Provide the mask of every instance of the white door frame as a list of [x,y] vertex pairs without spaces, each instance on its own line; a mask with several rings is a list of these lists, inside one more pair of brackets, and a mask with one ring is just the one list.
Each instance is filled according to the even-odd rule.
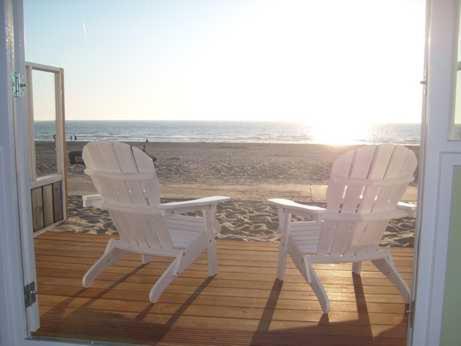
[[[21,47],[16,47],[17,43],[14,39],[14,31],[18,26],[22,26],[22,20],[17,20],[18,25],[14,26],[14,20],[19,14],[15,13],[18,8],[22,8],[22,1],[0,0],[0,135],[0,266],[1,284],[0,289],[0,343],[7,345],[20,345],[24,343],[27,329],[35,329],[34,321],[38,321],[37,309],[25,309],[23,290],[24,285],[35,281],[35,271],[23,268],[22,261],[32,261],[34,257],[34,249],[30,239],[21,244],[22,239],[20,235],[21,229],[31,229],[31,218],[30,205],[26,204],[30,197],[27,181],[24,177],[29,167],[26,160],[15,157],[21,148],[15,149],[15,139],[19,135],[25,135],[26,128],[19,128],[15,125],[14,108],[18,106],[14,101],[11,78],[20,59]],[[28,251],[21,252],[21,245]],[[16,111],[25,114],[23,110],[16,109]],[[20,202],[17,196],[23,196]],[[22,176],[17,176],[18,172]]]
[[452,141],[448,139],[451,130],[454,99],[457,44],[458,0],[433,0],[428,2],[428,42],[426,52],[427,80],[425,116],[424,151],[421,204],[420,223],[421,227],[418,242],[418,263],[415,280],[416,287],[415,294],[416,298],[412,336],[412,345],[425,346],[439,346],[441,332],[445,281],[447,247],[450,228],[451,198],[453,171],[459,164],[461,156],[461,141]]
[[[461,165],[461,142],[450,142],[448,138],[453,88],[453,66],[449,65],[453,53],[454,28],[456,19],[453,15],[456,0],[428,0],[428,22],[430,42],[427,51],[427,88],[424,147],[425,151],[422,172],[423,193],[420,199],[421,217],[421,232],[419,238],[419,260],[416,280],[416,304],[414,326],[411,332],[411,346],[439,345],[441,322],[441,303],[444,286],[443,275],[446,264],[444,252],[448,237],[450,197],[440,195],[451,189],[451,176],[445,176],[441,171]],[[10,86],[10,77],[13,72],[24,72],[24,61],[22,7],[22,0],[0,0],[0,113],[0,187],[0,270],[0,344],[12,345],[42,346],[46,344],[57,345],[72,345],[67,343],[28,339],[29,326],[26,321],[32,319],[25,312],[22,292],[24,281],[35,280],[35,272],[27,268],[22,271],[22,263],[32,263],[34,252],[31,235],[28,240],[20,236],[20,229],[31,229],[30,207],[26,207],[29,194],[27,181],[28,165],[26,141],[15,146],[14,112],[17,116],[16,138],[22,138],[27,128],[23,103],[13,98]]]

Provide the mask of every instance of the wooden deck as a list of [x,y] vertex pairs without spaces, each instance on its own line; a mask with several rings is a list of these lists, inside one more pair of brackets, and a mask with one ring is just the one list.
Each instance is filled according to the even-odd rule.
[[[281,284],[275,281],[277,253],[276,244],[235,241],[218,241],[219,274],[214,278],[207,278],[206,254],[201,257],[166,290],[159,303],[151,304],[148,300],[149,289],[168,263],[168,258],[159,258],[147,265],[141,265],[139,256],[128,256],[102,274],[91,289],[81,288],[81,279],[84,273],[102,252],[109,237],[83,234],[46,232],[35,239],[38,268],[38,284],[41,327],[35,335],[88,340],[103,340],[152,345],[395,345],[405,345],[407,322],[406,308],[396,289],[370,263],[364,264],[361,278],[352,276],[350,265],[320,265],[316,267],[332,302],[330,315],[323,316],[316,297],[290,261],[285,283]],[[412,275],[412,249],[394,249],[394,254],[397,267],[410,285]]]

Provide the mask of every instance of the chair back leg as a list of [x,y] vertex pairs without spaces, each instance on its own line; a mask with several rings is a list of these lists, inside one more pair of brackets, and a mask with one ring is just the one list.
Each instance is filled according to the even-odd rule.
[[164,291],[171,283],[177,276],[178,270],[181,261],[182,253],[172,261],[172,262],[155,283],[151,289],[149,294],[149,298],[150,302],[155,303],[158,301],[161,295]]
[[389,253],[385,258],[374,260],[372,262],[399,290],[401,295],[406,303],[409,303],[411,299],[410,291],[407,285],[395,267],[392,258]]
[[122,250],[115,247],[114,245],[114,241],[110,240],[107,245],[103,255],[93,264],[83,277],[82,282],[82,287],[90,287],[95,279],[103,270],[111,265],[121,258],[126,252]]
[[304,261],[304,271],[301,272],[306,280],[310,285],[312,289],[316,295],[320,303],[323,313],[327,314],[330,308],[330,304],[329,299],[324,287],[320,281],[318,276],[314,270],[311,264],[304,258],[303,263]]

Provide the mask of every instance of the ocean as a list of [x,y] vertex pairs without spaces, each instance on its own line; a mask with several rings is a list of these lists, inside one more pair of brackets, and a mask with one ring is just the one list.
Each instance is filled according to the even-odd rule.
[[[298,123],[276,122],[186,121],[66,121],[66,139],[79,141],[112,140],[140,142],[147,139],[151,142],[216,142],[239,143],[323,143],[328,144],[331,137],[318,136],[316,127]],[[342,144],[374,144],[383,143],[420,144],[420,124],[386,124],[384,125],[372,125],[361,131],[351,131],[334,128],[333,134],[339,130],[343,134],[349,135],[342,139]],[[34,122],[34,136],[37,141],[52,141],[55,131],[53,122],[45,121]]]

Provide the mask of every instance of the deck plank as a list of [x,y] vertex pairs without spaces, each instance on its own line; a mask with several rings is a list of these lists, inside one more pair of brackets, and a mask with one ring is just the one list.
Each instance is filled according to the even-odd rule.
[[[319,304],[314,294],[289,260],[286,279],[282,285],[275,281],[277,254],[277,244],[223,240],[217,242],[220,271],[216,277],[208,280],[206,254],[202,256],[168,287],[158,303],[150,304],[147,297],[152,285],[169,263],[169,258],[158,258],[146,265],[141,265],[139,256],[129,255],[103,272],[91,288],[83,289],[80,280],[87,269],[103,251],[109,236],[71,233],[46,232],[35,239],[37,262],[39,302],[41,326],[36,335],[75,339],[113,341],[170,346],[191,345],[287,345],[316,344],[327,345],[405,345],[407,322],[406,308],[396,288],[369,263],[364,263],[361,278],[351,276],[351,264],[317,265],[316,268],[331,300],[331,311],[328,316],[322,314]],[[393,249],[395,262],[407,282],[412,282],[413,249]]]

